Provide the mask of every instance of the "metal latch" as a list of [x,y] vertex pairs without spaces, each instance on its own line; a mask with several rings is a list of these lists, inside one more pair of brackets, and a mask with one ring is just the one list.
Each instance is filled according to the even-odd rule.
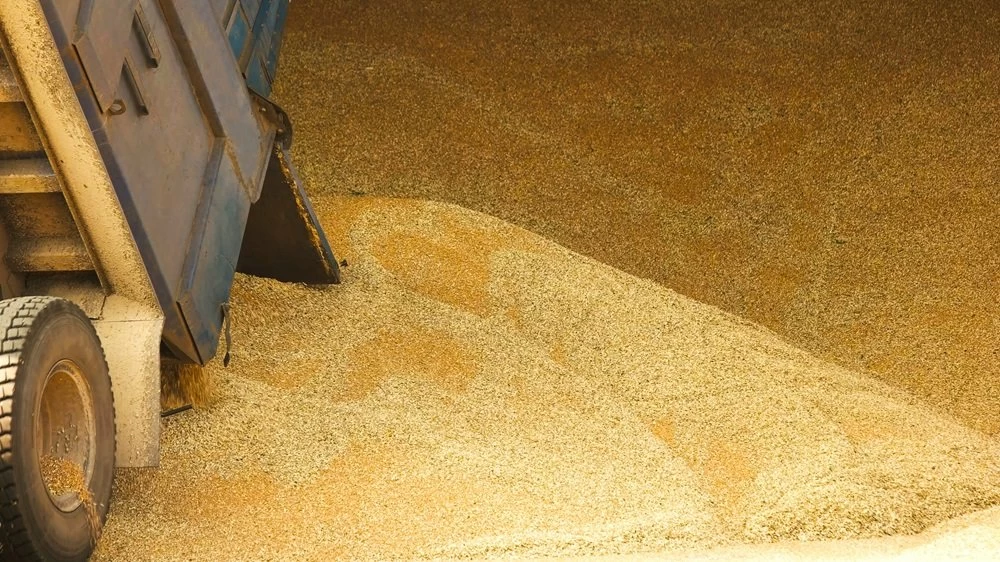
[[229,302],[222,304],[222,310],[224,326],[226,351],[223,360],[223,366],[228,368],[231,358],[232,339],[231,330],[231,310]]

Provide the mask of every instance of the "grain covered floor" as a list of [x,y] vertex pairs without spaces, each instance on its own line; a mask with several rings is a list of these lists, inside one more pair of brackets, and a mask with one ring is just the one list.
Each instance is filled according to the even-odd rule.
[[701,548],[789,540],[866,537],[914,533],[953,517],[1000,502],[1000,448],[993,439],[927,407],[910,395],[802,352],[764,328],[597,262],[505,222],[449,205],[409,200],[321,197],[316,202],[334,243],[349,263],[340,287],[310,288],[240,276],[233,291],[235,357],[229,369],[210,367],[218,383],[216,403],[165,421],[159,470],[121,470],[97,560],[369,560],[553,555],[568,556],[690,551]]
[[[917,560],[942,543],[969,552],[997,545],[996,508],[909,542],[903,535],[1000,501],[997,441],[987,435],[999,433],[997,235],[1000,127],[1000,19],[996,3],[918,1],[879,7],[843,0],[773,2],[294,1],[276,95],[296,123],[295,156],[339,252],[350,261],[345,286],[321,291],[240,277],[235,288],[236,360],[228,371],[212,367],[219,384],[217,404],[165,422],[163,467],[158,471],[122,471],[98,560],[306,560],[609,555],[723,548],[711,557],[772,559],[777,551],[744,544],[794,539],[779,551],[809,557],[812,539],[897,535],[875,550],[915,549]],[[367,198],[372,195],[442,200],[494,215],[597,260],[593,261],[508,224],[450,206]],[[833,552],[857,560],[864,543],[836,543]],[[955,536],[945,532],[956,525],[993,532]]]
[[912,391],[984,432],[1000,433],[1000,290],[1000,202],[1000,35],[1000,3],[979,0],[883,2],[848,0],[784,0],[779,2],[600,0],[596,1],[460,0],[452,2],[297,0],[292,5],[278,96],[296,122],[298,160],[316,192],[370,194],[438,199],[502,217],[589,256],[767,326],[804,349]]

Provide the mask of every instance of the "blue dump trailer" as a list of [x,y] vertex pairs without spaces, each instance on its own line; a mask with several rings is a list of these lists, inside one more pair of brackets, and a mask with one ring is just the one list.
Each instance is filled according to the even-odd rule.
[[161,359],[204,365],[219,353],[220,335],[228,322],[230,289],[236,272],[314,284],[339,283],[339,268],[288,155],[293,133],[289,118],[270,98],[289,0],[0,0],[0,298],[0,556],[26,560],[85,560],[90,555],[107,512],[115,466],[156,466],[159,454]]

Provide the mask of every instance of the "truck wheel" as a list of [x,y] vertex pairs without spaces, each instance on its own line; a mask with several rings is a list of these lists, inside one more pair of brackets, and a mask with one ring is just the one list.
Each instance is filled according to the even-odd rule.
[[108,369],[99,339],[88,317],[70,301],[48,297],[27,297],[0,301],[0,522],[3,551],[0,557],[34,561],[84,561],[91,555],[106,515],[112,486],[115,451],[114,405]]

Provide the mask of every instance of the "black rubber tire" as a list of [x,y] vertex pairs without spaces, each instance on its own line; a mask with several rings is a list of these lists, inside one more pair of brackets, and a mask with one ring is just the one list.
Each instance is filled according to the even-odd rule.
[[[87,560],[94,548],[94,530],[90,516],[83,505],[64,504],[61,510],[50,494],[41,474],[40,461],[43,445],[36,436],[45,434],[53,452],[69,441],[64,430],[70,426],[79,436],[79,427],[84,427],[86,445],[73,445],[74,454],[83,454],[90,477],[89,483],[101,529],[106,517],[114,475],[115,447],[114,403],[107,364],[99,339],[91,322],[77,306],[68,301],[50,297],[24,297],[0,301],[0,528],[3,550],[0,557],[13,560],[65,562]],[[62,407],[64,394],[45,394],[68,388],[64,378],[72,381],[72,402],[77,409]],[[59,374],[58,366],[72,365],[75,378]],[[52,421],[54,408],[62,421]],[[63,433],[51,433],[57,425]]]

